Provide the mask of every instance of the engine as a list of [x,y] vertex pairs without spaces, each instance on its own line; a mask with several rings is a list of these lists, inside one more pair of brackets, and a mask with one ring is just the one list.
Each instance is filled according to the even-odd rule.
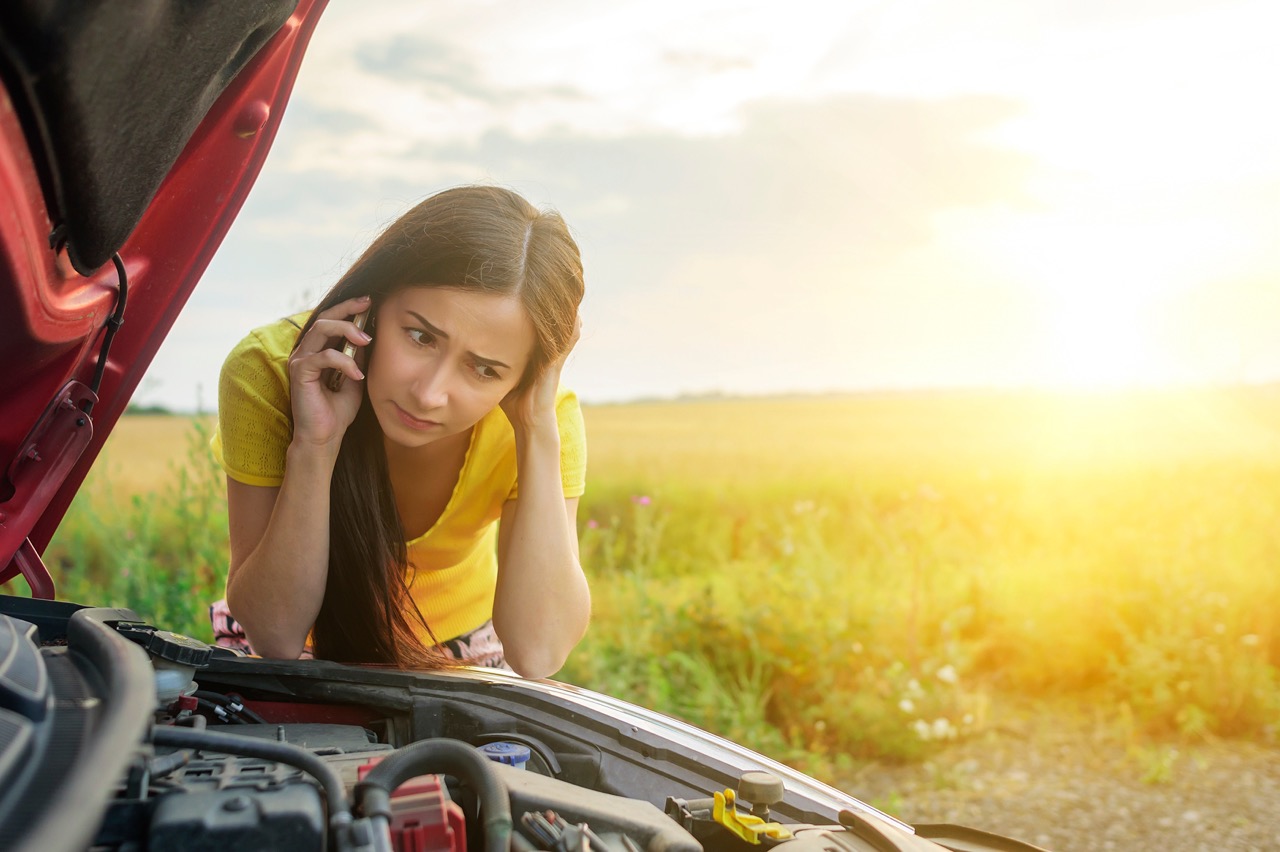
[[[314,662],[248,659],[142,623],[133,612],[0,596],[0,848],[20,850],[335,850],[355,852],[738,852],[787,845],[787,852],[940,849],[899,821],[752,751],[650,711],[576,687],[473,669],[425,673]],[[1006,840],[993,847],[972,831],[947,849],[1032,849]]]

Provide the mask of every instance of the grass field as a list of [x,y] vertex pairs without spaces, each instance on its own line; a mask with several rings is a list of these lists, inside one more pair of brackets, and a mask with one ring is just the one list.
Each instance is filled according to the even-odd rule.
[[[1279,703],[1280,624],[1280,388],[1102,395],[968,393],[654,403],[587,408],[590,486],[579,511],[582,552],[596,601],[592,629],[559,677],[673,713],[831,779],[862,758],[910,759],[981,728],[1003,695],[1066,696],[1092,701],[1145,738],[1276,737]],[[60,594],[132,605],[160,624],[207,637],[203,606],[220,593],[226,558],[221,476],[206,455],[207,427],[186,418],[133,417],[122,421],[45,557],[58,571]]]

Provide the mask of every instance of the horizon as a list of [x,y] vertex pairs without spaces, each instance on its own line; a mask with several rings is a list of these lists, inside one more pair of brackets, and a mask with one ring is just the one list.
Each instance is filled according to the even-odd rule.
[[[675,395],[596,400],[580,398],[583,408],[619,407],[710,402],[744,402],[842,400],[874,398],[971,396],[1014,397],[1066,400],[1107,400],[1178,396],[1203,396],[1221,394],[1280,391],[1280,378],[1253,382],[1114,386],[1052,386],[1038,385],[1016,386],[968,386],[900,387],[783,391],[739,392],[682,392]],[[173,408],[158,402],[141,402],[132,399],[122,416],[169,415],[187,417],[215,415],[218,408]]]

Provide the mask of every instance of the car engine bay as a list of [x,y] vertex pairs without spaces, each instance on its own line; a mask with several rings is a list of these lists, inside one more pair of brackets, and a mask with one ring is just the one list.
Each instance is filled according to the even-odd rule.
[[665,716],[569,685],[472,668],[419,673],[325,662],[252,659],[147,625],[130,610],[91,608],[63,602],[0,596],[0,849],[204,850],[208,849],[625,852],[723,852],[784,845],[790,850],[1028,849],[1032,847],[965,829],[931,827],[933,838],[869,806],[754,752]]

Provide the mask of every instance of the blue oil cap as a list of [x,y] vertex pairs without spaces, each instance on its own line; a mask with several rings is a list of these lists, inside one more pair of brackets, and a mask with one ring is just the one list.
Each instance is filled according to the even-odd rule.
[[478,750],[492,761],[506,764],[518,769],[525,769],[531,753],[529,748],[521,744],[504,741],[500,741],[479,746]]

